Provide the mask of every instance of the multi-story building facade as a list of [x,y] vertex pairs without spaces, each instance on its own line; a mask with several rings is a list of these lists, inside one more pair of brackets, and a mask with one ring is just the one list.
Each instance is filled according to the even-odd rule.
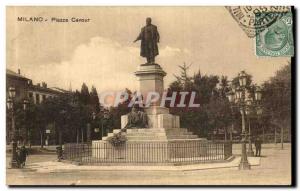
[[[8,91],[10,87],[14,87],[16,91],[16,96],[14,100],[16,102],[24,102],[22,101],[26,99],[31,101],[29,102],[35,104],[39,104],[41,103],[48,98],[52,98],[58,96],[59,96],[65,93],[68,93],[68,91],[56,87],[54,88],[49,88],[45,82],[39,83],[38,82],[35,86],[32,82],[32,80],[22,75],[19,69],[17,73],[8,69],[6,71],[6,95],[8,98]],[[47,125],[45,134],[47,142],[47,143],[50,141],[55,143],[56,137],[54,130],[55,129],[54,124],[49,124]],[[7,120],[6,132],[7,142],[8,143],[12,142],[11,141],[12,136],[11,129],[11,125],[10,120]],[[34,136],[38,139],[37,137],[39,136],[39,132],[34,132]],[[38,144],[38,141],[32,140],[33,142],[37,142]],[[27,132],[22,132],[25,133]]]
[[33,100],[31,101],[35,104],[39,104],[42,103],[45,99],[50,98],[52,98],[60,95],[62,92],[49,88],[48,88],[46,83],[44,81],[42,84],[38,83],[35,85],[33,85],[31,81],[29,81],[28,90],[28,94],[27,92],[28,98],[28,99]]
[[6,94],[8,98],[8,90],[10,87],[14,87],[16,91],[16,95],[15,100],[16,102],[21,101],[25,99],[29,99],[33,101],[34,104],[38,104],[49,97],[52,98],[68,92],[62,89],[54,87],[55,88],[48,88],[46,83],[42,81],[42,84],[38,83],[35,86],[32,82],[32,80],[22,75],[21,74],[19,69],[17,73],[11,70],[7,69],[6,72]]

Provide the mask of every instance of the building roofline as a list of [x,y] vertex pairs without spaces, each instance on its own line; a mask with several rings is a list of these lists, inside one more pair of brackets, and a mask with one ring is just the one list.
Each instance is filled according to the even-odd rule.
[[28,91],[37,91],[43,93],[43,92],[47,93],[58,94],[62,94],[62,92],[55,90],[53,90],[53,89],[40,86],[36,85],[31,85],[28,87]]
[[6,69],[6,75],[21,79],[26,80],[30,80],[30,79],[24,76],[13,71],[9,69]]

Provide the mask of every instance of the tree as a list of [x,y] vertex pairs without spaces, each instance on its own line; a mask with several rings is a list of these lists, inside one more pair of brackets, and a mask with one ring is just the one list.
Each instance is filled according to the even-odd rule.
[[181,69],[181,73],[180,76],[174,75],[176,79],[176,82],[183,90],[188,91],[192,89],[192,78],[188,76],[188,69],[190,68],[191,64],[188,66],[187,67],[186,63],[182,63],[184,64],[181,66],[177,66]]
[[[201,136],[207,136],[211,131],[214,128],[212,124],[209,123],[208,112],[208,108],[209,109],[208,105],[213,95],[218,95],[216,87],[219,81],[217,76],[211,75],[209,76],[201,74],[200,70],[193,76],[188,76],[188,70],[191,66],[187,66],[184,62],[183,66],[179,66],[181,70],[180,76],[174,75],[176,79],[174,82],[172,82],[168,90],[168,96],[172,95],[172,92],[186,91],[191,93],[186,96],[186,101],[188,102],[192,91],[196,92],[195,103],[200,103],[200,107],[196,108],[187,108],[189,107],[181,108],[170,108],[170,112],[173,114],[179,115],[181,123],[181,127],[186,128],[197,134]],[[177,103],[178,104],[180,100],[180,96],[176,96],[175,107]]]
[[96,113],[97,111],[97,114],[100,110],[100,106],[98,94],[96,88],[93,86],[92,86],[90,94],[90,103],[94,109]]
[[262,102],[263,110],[266,114],[270,115],[269,125],[272,126],[277,127],[281,129],[281,143],[283,143],[283,134],[284,130],[290,130],[291,126],[291,65],[290,63],[284,67],[275,73],[277,74],[268,81],[263,84],[263,91]]
[[194,84],[194,89],[197,93],[199,97],[200,104],[208,104],[210,101],[211,96],[212,96],[217,93],[217,85],[219,82],[219,77],[215,75],[209,75],[211,76],[201,74],[200,70],[195,74],[193,78]]
[[229,90],[229,84],[227,76],[222,76],[220,80],[219,86],[220,85],[219,91],[219,95],[223,98],[226,98],[226,94]]
[[232,122],[231,120],[232,118],[231,108],[230,110],[230,104],[228,100],[224,97],[218,96],[212,96],[210,101],[208,105],[207,106],[206,110],[208,117],[208,122],[211,127],[218,132],[220,130],[224,132],[224,137],[225,141],[227,140],[227,136],[229,124],[230,126]]
[[80,97],[80,102],[85,105],[89,104],[91,99],[90,100],[90,95],[89,90],[86,84],[84,83],[83,82],[81,89],[80,95],[79,99]]

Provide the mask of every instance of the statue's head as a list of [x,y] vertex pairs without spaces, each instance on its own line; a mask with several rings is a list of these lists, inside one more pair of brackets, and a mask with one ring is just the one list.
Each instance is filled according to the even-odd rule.
[[132,112],[137,112],[137,108],[136,107],[132,107]]
[[147,18],[146,19],[146,25],[150,25],[151,23],[151,18],[149,17]]
[[132,108],[132,112],[138,112],[139,108],[139,104],[134,104]]

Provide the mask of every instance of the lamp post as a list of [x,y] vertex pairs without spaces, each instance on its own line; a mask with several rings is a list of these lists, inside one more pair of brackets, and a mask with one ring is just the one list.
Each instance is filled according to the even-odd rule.
[[27,118],[26,117],[27,107],[29,103],[29,101],[25,99],[24,99],[23,103],[24,117],[25,132],[26,136],[25,134],[26,140],[24,144],[26,144],[28,140],[28,126],[26,126],[26,122]]
[[11,168],[18,168],[17,159],[17,151],[16,153],[17,145],[17,138],[15,126],[14,106],[14,100],[16,93],[15,88],[13,87],[9,87],[8,94],[9,92],[9,98],[7,100],[7,107],[11,114],[11,120],[12,138],[12,143],[11,141],[12,149],[12,156],[10,164]]
[[247,116],[248,120],[248,129],[249,141],[248,139],[249,143],[248,149],[247,153],[247,156],[254,156],[254,152],[252,147],[252,143],[251,130],[251,112],[250,108],[246,108],[246,111],[245,112]]
[[[253,156],[254,154],[252,147],[251,136],[251,132],[250,119],[251,109],[255,108],[253,109],[259,108],[260,102],[262,96],[261,92],[261,88],[258,86],[255,87],[254,92],[254,98],[251,98],[250,94],[247,90],[246,86],[248,81],[247,80],[247,74],[243,71],[239,74],[238,78],[239,86],[237,87],[233,86],[232,89],[227,94],[228,99],[231,104],[232,102],[232,107],[238,107],[240,110],[242,118],[242,132],[241,134],[242,138],[241,143],[242,141],[242,155],[239,167],[240,170],[247,170],[251,168],[247,158],[247,154],[249,156]],[[247,114],[248,117],[249,133],[248,135],[246,131],[246,122],[245,118]],[[249,148],[247,153],[246,149],[247,137],[249,135]]]
[[258,86],[255,86],[254,93],[254,97],[252,98],[250,97],[250,93],[248,98],[247,102],[246,100],[247,106],[246,112],[248,116],[249,132],[249,146],[247,154],[249,156],[254,156],[254,153],[252,147],[251,130],[251,117],[252,111],[257,111],[255,112],[258,116],[259,115],[259,111],[258,110],[260,107],[260,103],[262,95],[261,90],[262,89]]
[[247,158],[246,147],[247,138],[247,134],[245,124],[245,111],[246,107],[245,98],[245,94],[247,82],[247,76],[245,72],[243,70],[239,75],[238,77],[239,85],[234,91],[235,91],[235,95],[232,90],[227,96],[230,102],[232,103],[236,103],[238,108],[239,108],[241,113],[242,119],[242,132],[241,134],[242,138],[241,143],[242,141],[242,153],[241,160],[239,165],[239,169],[242,170],[248,170],[251,168]]

